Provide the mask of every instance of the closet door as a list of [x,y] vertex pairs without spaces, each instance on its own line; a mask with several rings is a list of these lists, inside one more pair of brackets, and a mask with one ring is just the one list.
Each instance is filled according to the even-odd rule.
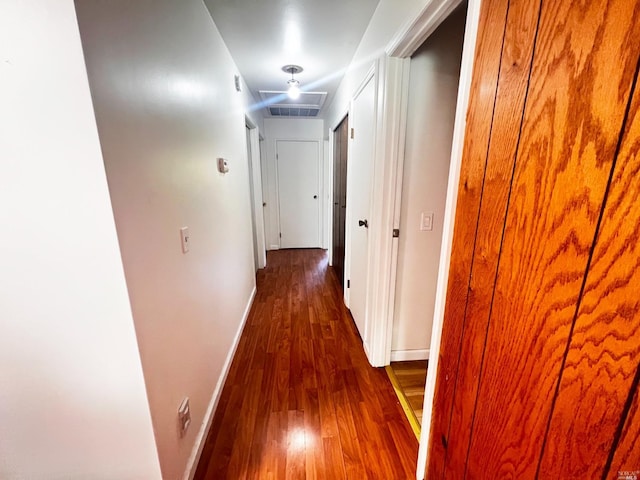
[[333,238],[332,257],[333,265],[341,285],[344,281],[345,240],[346,190],[348,131],[348,118],[346,116],[334,132],[334,162],[333,215]]

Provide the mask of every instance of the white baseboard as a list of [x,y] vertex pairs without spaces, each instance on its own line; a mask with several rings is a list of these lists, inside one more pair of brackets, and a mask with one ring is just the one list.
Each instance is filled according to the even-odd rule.
[[241,323],[237,331],[231,347],[224,364],[219,378],[210,401],[194,446],[182,480],[193,480],[195,473],[214,414],[216,409],[234,356],[243,330],[256,294],[256,286],[252,291],[243,315]]
[[278,245],[270,245],[269,250],[279,250],[280,248],[280,246]]
[[391,352],[391,362],[401,361],[424,360],[429,359],[429,349],[417,349],[413,350],[396,350]]

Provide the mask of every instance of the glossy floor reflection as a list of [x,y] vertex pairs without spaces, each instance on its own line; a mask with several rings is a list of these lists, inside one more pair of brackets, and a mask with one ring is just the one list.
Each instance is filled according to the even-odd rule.
[[327,252],[315,249],[270,251],[268,255],[268,267],[258,273],[258,292],[230,370],[195,477],[199,480],[242,479],[374,479],[397,480],[414,478],[418,444],[384,370],[371,367],[367,361],[355,325],[342,301],[342,294],[333,270],[327,267]]

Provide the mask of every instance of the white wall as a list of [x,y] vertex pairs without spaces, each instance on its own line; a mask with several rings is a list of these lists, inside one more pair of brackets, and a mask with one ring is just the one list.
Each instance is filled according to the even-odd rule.
[[[402,198],[396,295],[392,341],[392,360],[427,359],[431,334],[447,186],[464,30],[465,9],[458,9],[431,35],[412,57]],[[434,212],[433,231],[420,231],[421,212]]]
[[416,15],[430,0],[380,0],[376,9],[339,87],[331,103],[322,116],[327,120],[326,125],[327,132],[335,128],[342,119],[347,111],[349,104],[356,90],[360,86],[372,64],[379,58],[385,54],[385,48],[399,30],[409,21],[413,19]]
[[[263,192],[264,200],[267,204],[264,210],[265,218],[266,243],[269,250],[278,249],[280,245],[277,186],[276,151],[276,141],[281,140],[310,140],[319,142],[319,160],[323,163],[323,139],[324,121],[320,119],[290,119],[264,118],[264,134],[265,162],[263,166]],[[324,212],[326,199],[330,189],[321,186],[322,193],[319,198],[325,198],[320,218],[328,218]],[[326,239],[327,224],[323,224],[323,229],[321,233],[321,239]],[[325,176],[321,176],[321,182]]]
[[[226,366],[255,287],[247,151],[245,133],[245,110],[252,99],[234,89],[234,76],[238,71],[203,3],[199,0],[77,1],[77,9],[97,121],[134,318],[163,477],[167,479],[181,478],[188,466],[188,459],[199,442],[199,433],[226,370]],[[191,399],[192,426],[181,440],[177,424],[177,408],[185,395]],[[190,252],[182,254],[179,229],[185,225],[190,228]],[[228,159],[230,172],[222,174],[216,170],[216,156]],[[252,123],[260,125],[260,118],[252,118]]]
[[22,0],[0,3],[0,477],[4,480],[97,479],[160,479],[160,472],[137,345],[84,64],[73,1]]

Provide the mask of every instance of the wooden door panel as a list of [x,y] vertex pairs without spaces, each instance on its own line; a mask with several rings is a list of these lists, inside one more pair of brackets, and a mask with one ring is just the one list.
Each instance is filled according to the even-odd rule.
[[452,251],[447,292],[447,300],[434,402],[434,411],[430,436],[430,461],[427,467],[426,478],[441,479],[444,472],[445,457],[449,436],[449,428],[454,395],[455,382],[458,370],[458,353],[460,349],[474,242],[476,234],[476,220],[478,216],[492,122],[500,58],[494,51],[501,49],[508,0],[486,0],[486,7],[482,10],[480,19],[475,62],[470,95],[470,108],[467,115],[467,129],[475,133],[465,137],[464,158],[461,168]]
[[[625,132],[613,175],[579,310],[573,331],[550,424],[540,470],[542,478],[560,474],[564,478],[599,478],[604,470],[620,420],[626,416],[625,405],[637,387],[636,372],[640,357],[640,204],[640,95],[636,89]],[[626,11],[631,25],[640,25],[640,18],[633,18],[633,11]],[[632,40],[636,45],[640,44],[637,28],[633,28]]]
[[487,157],[487,162],[471,272],[469,294],[465,322],[464,340],[460,353],[458,377],[450,429],[450,447],[447,455],[446,476],[456,478],[460,472],[464,472],[471,435],[473,414],[475,410],[479,379],[483,357],[483,348],[492,307],[493,293],[500,253],[501,241],[506,217],[515,160],[522,123],[522,118],[533,55],[533,48],[541,3],[523,0],[511,1],[508,13],[494,111],[494,119]]
[[633,18],[621,2],[592,1],[582,4],[571,2],[548,2],[543,4],[520,145],[517,160],[485,350],[468,464],[470,477],[499,478],[532,478],[535,474],[560,370],[613,160],[633,77],[633,68],[611,68],[612,59],[624,66],[637,63],[637,53],[628,48],[625,38]]
[[628,108],[640,53],[640,6],[631,0],[579,2],[539,2],[487,0],[482,7],[462,167],[436,391],[427,478],[484,478],[605,478],[625,469],[640,468],[637,441],[640,434],[637,391],[640,338],[638,287],[640,283],[640,212],[639,199],[640,165],[635,165],[640,134],[630,122],[618,157],[618,147],[626,116],[635,122],[638,107]]
[[[638,380],[640,380],[640,364],[636,372],[635,384],[636,383],[634,395],[630,404],[630,408],[620,431],[619,442],[616,446],[610,453],[612,460],[606,473],[607,477],[603,476],[602,478],[617,478],[618,472],[628,472],[640,475],[640,393],[638,390]],[[617,441],[617,434],[614,440]]]

